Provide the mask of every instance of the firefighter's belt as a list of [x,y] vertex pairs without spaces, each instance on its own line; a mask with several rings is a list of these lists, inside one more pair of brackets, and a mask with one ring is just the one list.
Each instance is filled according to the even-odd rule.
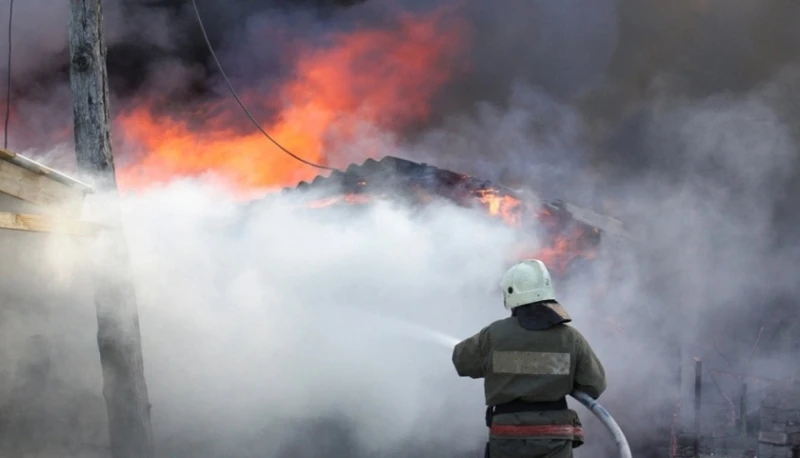
[[503,425],[493,424],[490,429],[490,434],[495,437],[521,438],[522,437],[562,437],[566,439],[579,438],[583,438],[583,431],[581,427],[570,425]]
[[547,411],[568,410],[568,405],[565,397],[556,401],[550,402],[526,402],[518,399],[507,403],[493,406],[488,406],[486,410],[486,426],[489,427],[493,424],[492,420],[495,415],[528,412],[538,412]]

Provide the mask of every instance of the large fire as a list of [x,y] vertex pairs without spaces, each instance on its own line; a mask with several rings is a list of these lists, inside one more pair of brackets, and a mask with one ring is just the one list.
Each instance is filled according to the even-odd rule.
[[[331,35],[323,47],[304,46],[297,50],[292,78],[265,94],[246,89],[239,90],[241,97],[253,112],[267,112],[277,104],[277,112],[271,119],[263,119],[262,126],[282,145],[311,162],[327,165],[334,159],[328,153],[359,138],[365,126],[391,132],[427,118],[435,92],[449,80],[454,69],[453,59],[464,43],[465,25],[448,7],[429,12],[400,14],[392,27],[363,29]],[[119,115],[117,134],[132,153],[128,165],[118,171],[121,188],[140,188],[179,177],[200,177],[211,175],[238,190],[249,190],[291,184],[315,176],[319,171],[298,162],[279,150],[249,123],[232,98],[200,110],[201,120],[194,119],[198,113],[184,113],[183,118],[157,114],[150,102],[143,102]],[[346,160],[361,160],[379,155],[379,150],[363,150]]]
[[[312,44],[293,47],[292,68],[283,82],[262,90],[251,87],[239,88],[239,94],[267,131],[285,147],[312,162],[324,165],[340,165],[382,155],[383,151],[363,146],[364,130],[393,133],[428,119],[435,94],[457,71],[456,61],[466,40],[467,26],[457,10],[461,2],[452,2],[446,6],[432,11],[396,14],[393,24],[333,33]],[[123,191],[140,189],[184,177],[212,179],[238,193],[249,196],[266,188],[289,185],[315,177],[320,171],[300,163],[283,153],[251,125],[235,101],[226,95],[224,99],[201,103],[178,113],[155,100],[122,103],[114,128],[118,181]],[[462,205],[480,204],[490,214],[513,226],[527,229],[534,218],[539,229],[543,228],[545,245],[522,255],[539,257],[559,271],[564,271],[575,258],[593,258],[596,243],[590,243],[592,228],[568,224],[570,218],[546,208],[529,208],[516,197],[492,187],[471,188],[465,195],[463,190],[447,197]],[[359,191],[329,194],[324,199],[309,203],[310,207],[319,208],[337,204],[367,204],[378,196]],[[434,199],[431,191],[418,183],[408,185],[404,192],[421,205]],[[450,172],[448,186],[456,190],[469,177]],[[336,157],[336,152],[357,143],[358,149],[344,157]]]

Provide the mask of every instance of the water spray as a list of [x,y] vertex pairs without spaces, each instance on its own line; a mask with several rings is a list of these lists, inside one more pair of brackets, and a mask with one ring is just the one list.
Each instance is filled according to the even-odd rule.
[[[619,450],[621,458],[632,458],[631,450],[624,433],[608,411],[604,408],[594,399],[587,394],[580,391],[575,391],[570,395],[578,401],[594,414],[612,434]],[[458,344],[459,340],[444,333],[429,329],[410,323],[403,323],[406,330],[410,331],[417,335],[444,347],[451,348]]]

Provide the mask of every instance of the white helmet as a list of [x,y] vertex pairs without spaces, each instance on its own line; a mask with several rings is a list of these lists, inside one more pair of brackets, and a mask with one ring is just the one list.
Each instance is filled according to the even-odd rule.
[[503,291],[505,308],[509,310],[524,305],[542,301],[555,301],[555,294],[550,274],[544,263],[539,260],[529,259],[518,263],[510,268],[503,277],[500,284]]

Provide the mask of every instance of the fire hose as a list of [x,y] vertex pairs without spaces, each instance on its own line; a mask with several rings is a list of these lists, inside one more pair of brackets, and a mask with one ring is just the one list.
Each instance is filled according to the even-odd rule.
[[[619,456],[622,458],[632,458],[632,454],[628,443],[624,433],[608,411],[594,399],[587,394],[577,390],[570,395],[595,415],[612,434],[619,450]],[[408,331],[412,331],[416,334],[424,337],[450,349],[459,342],[459,340],[443,333],[408,323],[402,323],[403,327]]]
[[623,432],[616,422],[607,410],[600,405],[597,401],[584,392],[579,391],[575,391],[570,395],[582,404],[596,416],[612,434],[619,449],[621,458],[631,458],[632,456],[630,448],[626,438]]

